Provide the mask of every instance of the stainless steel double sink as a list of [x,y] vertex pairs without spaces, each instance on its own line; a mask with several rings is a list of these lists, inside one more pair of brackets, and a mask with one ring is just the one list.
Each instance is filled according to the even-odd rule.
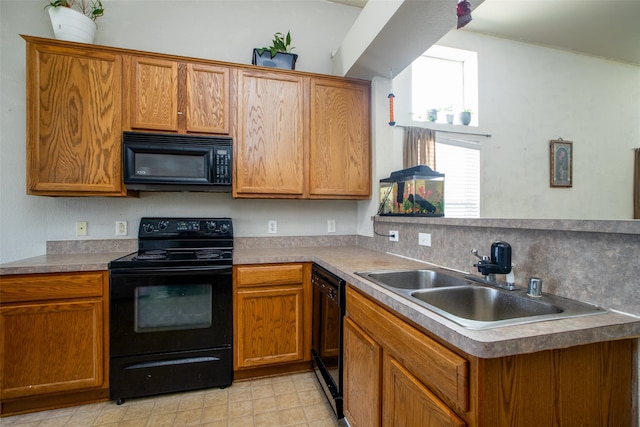
[[548,294],[538,298],[528,296],[525,290],[506,290],[483,284],[467,279],[463,273],[435,269],[396,270],[361,272],[355,273],[360,276],[386,288],[468,329],[485,329],[511,325],[606,313],[605,309],[597,306]]

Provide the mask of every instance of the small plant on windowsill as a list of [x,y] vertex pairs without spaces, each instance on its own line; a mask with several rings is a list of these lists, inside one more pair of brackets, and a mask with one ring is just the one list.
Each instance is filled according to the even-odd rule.
[[469,125],[471,118],[472,110],[470,109],[464,109],[459,115],[460,120],[463,125]]
[[441,109],[435,109],[435,108],[427,111],[427,117],[428,121],[432,122],[436,122],[438,119],[438,114],[440,110]]
[[446,120],[448,124],[453,124],[454,121],[453,106],[449,106],[445,108],[444,109],[444,110],[446,114]]
[[270,47],[256,48],[253,49],[253,55],[252,64],[270,67],[288,69],[294,70],[298,55],[291,52],[295,47],[291,47],[291,36],[289,31],[285,36],[283,33],[278,32],[274,34],[274,38]]

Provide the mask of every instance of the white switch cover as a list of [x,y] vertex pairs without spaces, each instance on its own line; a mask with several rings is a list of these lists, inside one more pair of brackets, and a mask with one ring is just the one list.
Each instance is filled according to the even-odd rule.
[[268,223],[268,233],[273,234],[277,233],[277,221],[275,220],[269,220]]
[[127,221],[116,221],[116,230],[115,235],[118,236],[126,236],[127,234]]
[[335,220],[328,220],[327,223],[327,232],[330,233],[335,233],[336,231],[336,227]]
[[419,245],[423,246],[427,246],[430,247],[431,245],[431,234],[429,233],[419,233]]

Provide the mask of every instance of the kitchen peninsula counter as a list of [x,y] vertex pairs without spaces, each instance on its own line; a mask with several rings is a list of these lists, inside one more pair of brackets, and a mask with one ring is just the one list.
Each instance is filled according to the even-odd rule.
[[403,257],[352,246],[339,246],[339,247],[236,249],[234,253],[234,264],[279,263],[313,261],[337,275],[359,290],[406,318],[418,326],[470,355],[482,358],[492,358],[574,346],[597,342],[640,337],[640,317],[634,316],[612,311],[602,314],[573,318],[480,330],[470,330],[460,326],[442,317],[437,314],[355,274],[355,272],[391,269],[429,268],[435,266]]
[[[258,248],[234,248],[234,265],[303,262],[314,262],[334,273],[365,294],[409,320],[422,329],[472,356],[483,358],[492,358],[568,347],[597,342],[640,337],[640,317],[613,311],[596,315],[480,330],[466,329],[355,274],[355,272],[390,269],[430,268],[430,264],[356,246],[317,246],[312,247]],[[0,264],[0,275],[48,273],[78,271],[106,270],[110,261],[128,253],[114,253],[63,254],[51,254]]]

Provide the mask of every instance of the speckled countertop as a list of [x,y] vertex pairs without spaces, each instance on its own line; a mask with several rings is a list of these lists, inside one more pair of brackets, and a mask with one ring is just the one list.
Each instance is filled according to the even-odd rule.
[[[612,340],[640,337],[640,318],[613,311],[604,314],[480,330],[466,329],[355,274],[360,271],[425,267],[424,263],[355,246],[336,246],[338,247],[244,248],[234,248],[234,264],[280,263],[291,262],[315,262],[344,279],[358,289],[443,340],[471,355],[483,358],[491,358]],[[0,275],[75,271],[106,270],[108,262],[127,253],[103,253],[99,254],[45,255],[0,265]]]
[[110,261],[126,255],[131,252],[109,252],[107,253],[55,254],[49,254],[6,263],[0,265],[0,276],[6,275],[21,274],[54,273],[57,272],[92,271],[107,270]]

